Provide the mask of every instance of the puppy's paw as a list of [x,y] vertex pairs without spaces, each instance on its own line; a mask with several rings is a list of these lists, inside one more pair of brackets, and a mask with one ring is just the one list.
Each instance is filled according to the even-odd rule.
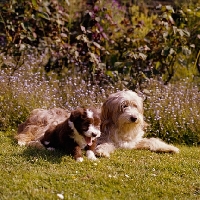
[[18,141],[18,145],[23,146],[27,145],[26,144],[26,142],[22,141]]
[[51,147],[48,147],[47,150],[51,151],[55,151],[55,148]]
[[93,161],[97,160],[97,159],[93,151],[91,150],[87,150],[86,153],[86,155],[89,160],[93,160]]
[[75,161],[79,162],[83,162],[83,158],[81,157],[79,157],[75,159],[77,160]]

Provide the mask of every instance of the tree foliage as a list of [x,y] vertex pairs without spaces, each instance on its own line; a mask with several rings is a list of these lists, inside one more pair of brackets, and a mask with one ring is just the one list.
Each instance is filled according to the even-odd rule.
[[153,76],[162,76],[166,84],[172,79],[178,78],[177,74],[180,70],[184,70],[186,77],[190,74],[194,75],[198,75],[199,60],[197,56],[200,48],[200,11],[198,7],[176,7],[176,9],[169,5],[165,6],[160,5],[156,7],[157,15],[145,11],[139,6],[133,5],[125,6],[116,1],[89,1],[48,0],[43,1],[11,0],[8,1],[1,1],[0,6],[0,45],[0,55],[11,56],[15,61],[14,66],[8,66],[2,58],[1,67],[5,68],[10,67],[14,70],[18,70],[21,65],[21,57],[30,53],[30,49],[34,50],[37,54],[45,55],[43,65],[38,67],[44,67],[46,71],[55,70],[60,74],[64,69],[68,70],[72,69],[78,73],[82,73],[86,79],[102,83],[106,80],[114,81],[120,79],[126,87],[134,87],[143,80]]

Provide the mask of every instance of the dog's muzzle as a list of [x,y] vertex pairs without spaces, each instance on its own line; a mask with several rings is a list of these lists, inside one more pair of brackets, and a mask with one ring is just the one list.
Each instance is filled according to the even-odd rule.
[[137,121],[137,117],[133,116],[130,116],[130,121],[132,122],[136,122]]

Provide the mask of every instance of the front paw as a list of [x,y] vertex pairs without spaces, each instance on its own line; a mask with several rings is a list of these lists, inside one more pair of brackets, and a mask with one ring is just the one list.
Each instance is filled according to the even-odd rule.
[[93,151],[91,150],[87,150],[86,153],[86,155],[89,160],[93,160],[93,161],[97,160],[97,159]]
[[28,146],[34,147],[38,149],[43,150],[45,149],[44,145],[39,141],[32,141],[28,143]]
[[75,161],[79,162],[83,162],[83,158],[81,157],[79,157],[75,159],[77,160]]
[[167,152],[172,153],[179,153],[180,150],[176,147],[174,146],[169,145],[171,146],[168,148]]
[[99,145],[98,147],[97,145],[96,151],[96,155],[100,157],[104,157],[109,158],[110,157],[110,153],[106,151],[105,150],[105,149],[101,147],[101,145]]

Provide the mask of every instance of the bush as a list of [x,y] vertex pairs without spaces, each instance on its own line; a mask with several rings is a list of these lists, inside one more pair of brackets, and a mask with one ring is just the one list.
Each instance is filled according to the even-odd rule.
[[[195,7],[188,9],[177,8],[175,11],[172,6],[157,6],[158,11],[156,15],[150,14],[147,17],[148,10],[135,5],[130,6],[129,9],[116,1],[70,1],[70,2],[62,0],[38,1],[33,0],[31,1],[8,1],[0,6],[2,10],[0,17],[0,27],[2,31],[0,38],[0,52],[6,56],[10,55],[17,61],[31,48],[35,47],[37,53],[41,55],[45,52],[45,60],[40,67],[45,68],[47,72],[53,70],[59,73],[67,69],[74,69],[79,73],[85,73],[85,80],[104,82],[105,77],[108,77],[109,81],[116,81],[121,80],[125,87],[134,88],[146,78],[157,76],[163,76],[166,85],[174,76],[176,80],[182,78],[182,76],[193,78],[193,75],[197,76],[198,72],[194,68],[194,63],[197,56],[199,44],[199,9]],[[8,67],[4,61],[1,65]],[[184,70],[181,77],[177,75]],[[90,2],[89,6],[86,2]]]

